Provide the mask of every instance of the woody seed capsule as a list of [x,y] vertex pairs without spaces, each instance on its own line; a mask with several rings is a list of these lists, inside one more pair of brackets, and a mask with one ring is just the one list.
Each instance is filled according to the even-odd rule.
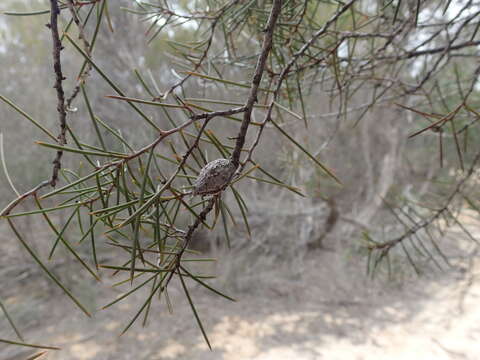
[[221,158],[210,162],[202,168],[196,180],[193,195],[204,195],[215,194],[223,190],[231,179],[236,168],[230,160]]

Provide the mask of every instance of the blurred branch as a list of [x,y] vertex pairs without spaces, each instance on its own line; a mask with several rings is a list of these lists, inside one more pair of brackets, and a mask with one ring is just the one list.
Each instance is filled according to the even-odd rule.
[[[202,54],[200,58],[194,65],[193,70],[182,79],[176,83],[163,95],[163,99],[167,98],[169,94],[173,92],[176,88],[180,87],[191,77],[190,73],[195,72],[202,66],[203,62],[207,57],[214,38],[215,32],[215,28],[225,12],[230,8],[239,2],[241,0],[234,0],[222,7],[214,17],[210,17],[209,19],[213,20],[210,26],[210,35],[206,43],[206,47]],[[173,13],[169,11],[169,20]]]
[[474,174],[477,167],[480,162],[480,152],[478,152],[471,164],[471,165],[464,177],[458,182],[455,188],[447,198],[442,207],[436,210],[433,215],[424,221],[417,223],[400,236],[385,242],[372,242],[367,246],[371,250],[381,250],[384,255],[392,248],[414,235],[421,230],[429,226],[443,215],[449,212],[449,208],[452,202],[459,193],[460,195],[464,185],[471,177]]

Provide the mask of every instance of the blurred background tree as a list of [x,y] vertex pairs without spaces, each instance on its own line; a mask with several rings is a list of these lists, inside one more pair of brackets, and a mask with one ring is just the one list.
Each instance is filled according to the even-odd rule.
[[[0,23],[2,69],[0,99],[3,177],[1,191],[2,238],[18,237],[18,247],[0,246],[9,257],[0,270],[0,278],[13,287],[20,277],[41,275],[26,257],[31,255],[43,271],[88,315],[92,308],[76,288],[88,275],[95,281],[110,271],[124,275],[118,282],[132,285],[108,307],[145,286],[151,288],[124,331],[142,316],[145,322],[155,295],[167,300],[170,280],[179,280],[207,343],[208,338],[187,287],[194,282],[230,300],[230,296],[211,287],[210,283],[232,291],[249,288],[273,271],[299,277],[307,253],[330,250],[358,255],[358,265],[366,259],[369,274],[379,273],[388,275],[408,263],[417,274],[448,265],[448,259],[437,242],[449,225],[459,225],[458,210],[466,206],[477,210],[476,168],[480,154],[478,143],[478,37],[480,6],[479,1],[389,1],[385,0],[315,1],[168,1],[40,1],[30,2],[6,1]],[[210,196],[191,196],[199,172],[210,160],[229,158],[237,167],[228,187]],[[58,20],[61,72],[53,69],[54,18]],[[51,89],[58,75],[66,99],[58,101],[59,86]],[[61,137],[62,109],[66,114],[65,141]],[[58,159],[58,180],[51,162]],[[209,264],[214,256],[219,258],[217,265]],[[45,266],[45,258],[55,260]],[[215,274],[218,280],[207,282]]]

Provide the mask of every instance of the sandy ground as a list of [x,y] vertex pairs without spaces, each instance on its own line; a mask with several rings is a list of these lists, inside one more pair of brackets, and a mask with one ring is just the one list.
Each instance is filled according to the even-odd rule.
[[[96,312],[92,319],[85,318],[63,295],[56,296],[47,303],[39,301],[35,311],[43,316],[25,331],[28,341],[59,346],[62,351],[52,351],[41,358],[53,360],[128,360],[206,359],[245,360],[284,360],[291,359],[306,360],[325,359],[332,360],[419,359],[424,360],[463,359],[480,360],[480,257],[473,242],[465,240],[465,236],[459,232],[452,231],[442,245],[447,249],[451,246],[452,266],[443,272],[430,270],[422,277],[412,276],[410,270],[396,276],[393,281],[367,279],[363,268],[359,269],[357,264],[349,266],[349,257],[338,252],[318,251],[310,254],[304,263],[301,276],[279,276],[268,281],[262,281],[248,291],[229,293],[239,299],[235,304],[193,286],[192,294],[214,350],[209,351],[177,283],[170,293],[175,308],[171,316],[162,304],[153,305],[147,328],[137,323],[123,336],[118,335],[142,303],[142,294],[136,294],[111,309]],[[21,360],[36,352],[10,346],[0,346],[0,360]],[[91,303],[97,308],[119,295],[105,284]],[[8,330],[0,329],[0,337],[5,337]],[[472,232],[479,226],[475,223],[469,227]]]

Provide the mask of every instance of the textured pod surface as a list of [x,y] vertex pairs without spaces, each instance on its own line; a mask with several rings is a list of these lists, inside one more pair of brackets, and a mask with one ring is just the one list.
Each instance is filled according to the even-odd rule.
[[227,185],[233,174],[236,169],[230,160],[221,158],[210,162],[203,167],[199,174],[195,183],[195,187],[192,195],[203,195],[214,194],[222,190],[225,185]]

